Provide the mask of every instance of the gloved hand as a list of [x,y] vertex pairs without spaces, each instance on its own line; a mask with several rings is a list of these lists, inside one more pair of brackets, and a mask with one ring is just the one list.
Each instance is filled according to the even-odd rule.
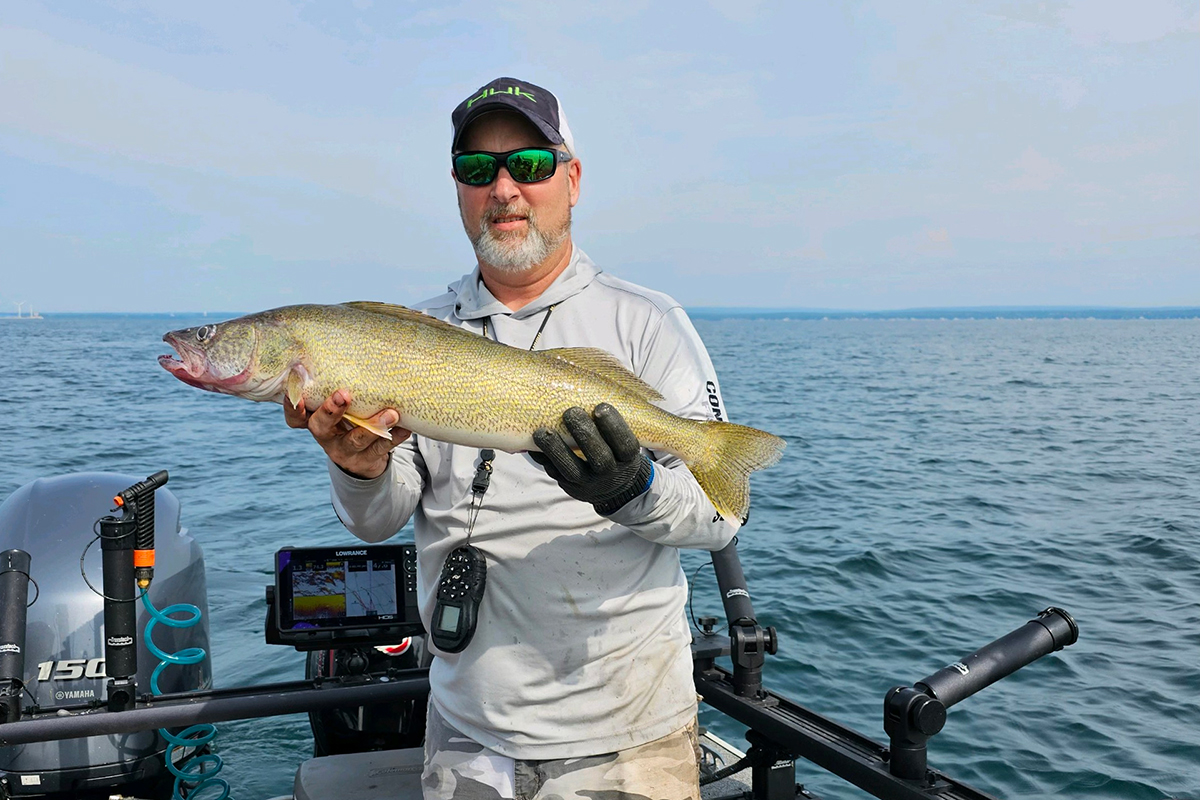
[[643,453],[636,437],[615,407],[607,403],[598,404],[591,416],[581,407],[568,408],[563,415],[563,422],[587,460],[577,457],[558,432],[541,427],[533,433],[533,438],[541,452],[529,452],[531,456],[571,497],[592,504],[600,515],[611,514],[649,489],[653,479],[653,464]]

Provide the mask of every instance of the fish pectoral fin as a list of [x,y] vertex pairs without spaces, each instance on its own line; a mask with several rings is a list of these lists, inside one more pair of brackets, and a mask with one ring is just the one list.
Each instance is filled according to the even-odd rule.
[[309,377],[306,370],[300,366],[292,368],[286,383],[286,396],[293,408],[300,408],[302,403],[304,402],[303,393],[309,381]]
[[347,413],[342,418],[354,425],[365,429],[380,437],[389,441],[393,440],[391,433],[386,429],[375,424],[369,421]]
[[595,373],[649,401],[665,399],[658,391],[632,372],[614,356],[609,352],[596,348],[582,347],[548,349],[542,352],[546,355],[565,361],[577,367]]

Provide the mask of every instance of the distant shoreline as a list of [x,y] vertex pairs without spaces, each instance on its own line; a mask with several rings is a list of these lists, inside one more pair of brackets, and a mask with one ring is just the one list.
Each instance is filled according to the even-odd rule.
[[735,319],[852,320],[978,320],[1001,319],[1013,320],[1032,319],[1108,320],[1167,319],[1200,319],[1200,307],[1152,307],[1148,308],[1094,307],[1032,307],[959,307],[882,310],[877,311],[820,309],[721,308],[701,307],[688,309],[689,316],[699,319]]
[[[720,307],[691,307],[686,309],[691,318],[709,320],[734,319],[779,320],[1017,320],[1029,319],[1102,320],[1131,320],[1200,319],[1200,306],[1158,307],[1107,307],[1011,306],[1007,307],[959,307],[880,310],[811,309]],[[42,319],[53,317],[126,317],[149,318],[204,318],[219,322],[251,312],[211,312],[39,312]],[[17,318],[0,316],[0,320]]]

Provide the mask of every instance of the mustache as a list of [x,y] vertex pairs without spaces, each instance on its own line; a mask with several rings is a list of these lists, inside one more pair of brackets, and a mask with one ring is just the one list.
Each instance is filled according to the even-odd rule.
[[531,207],[525,206],[523,207],[517,204],[508,204],[501,206],[495,206],[486,210],[481,219],[481,223],[486,224],[492,222],[503,217],[514,216],[519,216],[527,218],[531,223],[535,221],[536,217]]

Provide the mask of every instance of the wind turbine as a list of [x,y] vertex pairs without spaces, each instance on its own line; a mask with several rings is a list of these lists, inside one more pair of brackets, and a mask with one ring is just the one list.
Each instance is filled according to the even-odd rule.
[[17,318],[21,318],[21,312],[24,305],[26,301],[21,301],[13,304],[17,306],[18,310]]

